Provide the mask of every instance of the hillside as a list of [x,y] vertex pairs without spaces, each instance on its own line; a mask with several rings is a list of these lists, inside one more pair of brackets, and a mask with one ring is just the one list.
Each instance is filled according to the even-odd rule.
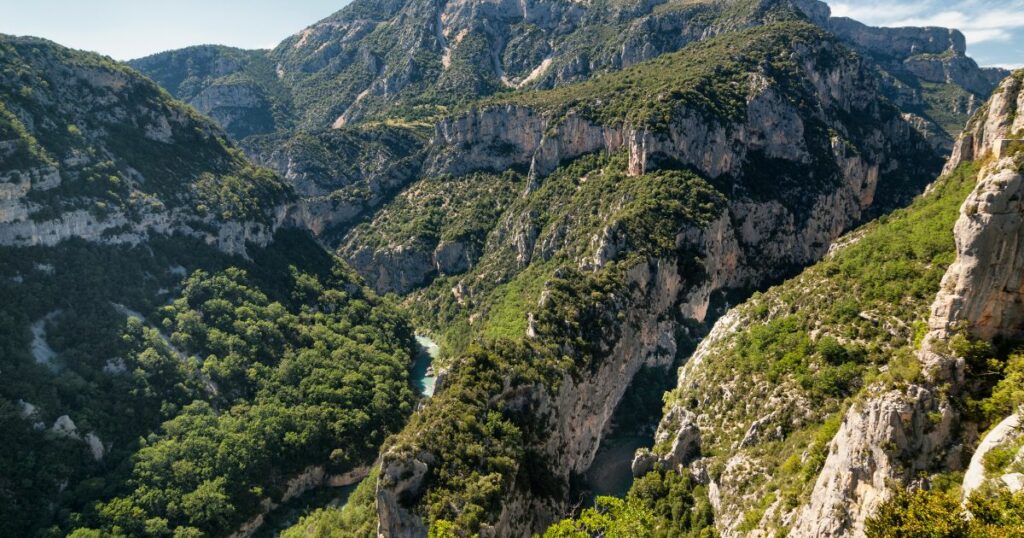
[[1020,533],[1024,506],[1021,331],[1024,327],[1024,150],[1024,74],[977,67],[960,31],[941,28],[874,28],[837,16],[818,0],[493,1],[358,0],[266,51],[201,45],[122,63],[40,39],[0,35],[0,424],[10,445],[0,459],[0,536],[381,537],[411,538],[635,536],[1005,536]]
[[326,253],[308,233],[283,226],[294,192],[271,171],[253,166],[216,126],[132,70],[97,55],[72,51],[40,39],[0,37],[0,297],[0,372],[0,420],[7,444],[0,462],[0,534],[7,536],[64,535],[76,528],[93,528],[107,535],[227,535],[283,500],[328,480],[354,480],[366,472],[386,434],[399,429],[416,401],[408,376],[415,345],[405,317],[371,293],[341,261]]
[[[870,62],[885,94],[936,149],[936,155],[946,155],[961,127],[1006,73],[997,69],[980,69],[965,53],[965,39],[959,31],[939,28],[872,28],[850,20],[831,17],[827,5],[816,0],[672,0],[664,2],[534,3],[524,8],[510,2],[383,2],[360,0],[289,38],[270,51],[243,51],[218,47],[198,47],[159,54],[130,62],[179,97],[217,119],[257,162],[274,169],[291,184],[315,182],[321,188],[303,196],[298,218],[332,249],[342,245],[344,234],[421,174],[424,140],[435,123],[459,114],[482,99],[498,96],[514,100],[538,90],[566,86],[633,66],[717,35],[784,20],[808,20],[831,33]],[[368,162],[386,162],[396,147],[403,153],[403,166],[347,172]],[[366,156],[365,148],[377,148],[382,137],[388,141],[386,149]]]
[[[945,174],[911,205],[849,234],[838,242],[828,257],[797,277],[750,299],[722,318],[680,372],[679,386],[668,399],[654,449],[637,454],[633,471],[642,477],[630,494],[665,519],[659,526],[680,525],[665,510],[665,500],[641,488],[646,481],[677,473],[701,487],[715,513],[715,526],[723,536],[737,536],[754,530],[787,532],[792,536],[849,535],[897,536],[919,524],[974,536],[1000,536],[1019,525],[1010,514],[1024,504],[1019,494],[1001,493],[1000,475],[1010,476],[1019,440],[1012,424],[1021,403],[1019,366],[1014,342],[1019,338],[1019,260],[999,253],[1016,242],[1022,212],[1016,197],[1022,166],[1019,151],[1001,149],[997,141],[1019,131],[1010,109],[1021,99],[1019,73],[1003,82],[995,97],[972,119],[958,145],[977,150],[951,159]],[[969,528],[958,501],[962,495],[978,518]],[[935,490],[929,494],[906,494],[892,488],[902,485]],[[989,463],[987,452],[1005,451],[1000,463]],[[978,488],[989,474],[988,491]]]
[[[632,378],[647,367],[663,372],[681,358],[727,295],[757,288],[823,256],[836,237],[872,213],[898,204],[921,186],[917,170],[938,170],[926,143],[877,92],[869,63],[806,22],[782,22],[719,36],[621,72],[563,88],[484,104],[437,126],[427,167],[442,174],[416,182],[351,235],[342,251],[378,290],[412,292],[406,302],[421,324],[433,328],[448,351],[438,392],[385,452],[375,503],[384,535],[425,535],[427,525],[492,536],[526,535],[541,531],[569,508],[571,479],[588,469]],[[818,80],[836,81],[827,92],[819,91]]]
[[284,219],[283,206],[294,197],[293,191],[270,171],[253,166],[216,126],[129,69],[97,55],[77,53],[42,40],[4,37],[0,39],[0,100],[0,136],[3,140],[2,171],[4,194],[0,208],[0,244],[11,246],[52,245],[74,236],[109,243],[137,243],[148,231],[177,232],[214,242],[225,252],[244,253],[246,242],[265,244]]
[[[437,152],[430,165],[449,174],[415,183],[352,235],[345,249],[364,244],[389,253],[364,273],[386,286],[433,282],[405,301],[424,323],[435,323],[449,350],[440,390],[385,453],[375,499],[365,494],[342,512],[323,511],[304,523],[307,529],[366,529],[375,503],[381,532],[393,536],[448,535],[529,535],[570,512],[573,478],[586,475],[627,387],[621,379],[687,359],[651,451],[639,454],[632,469],[638,476],[625,500],[601,499],[601,508],[547,529],[551,537],[613,532],[657,536],[788,532],[795,536],[840,536],[865,532],[882,537],[939,513],[916,507],[921,501],[950,515],[927,524],[960,526],[959,491],[920,501],[893,485],[918,485],[923,472],[938,490],[955,484],[983,430],[1001,421],[1008,425],[1019,402],[1017,360],[1005,348],[965,347],[957,336],[948,347],[966,355],[966,369],[947,386],[919,346],[930,327],[961,327],[964,321],[936,323],[942,300],[942,275],[962,271],[967,247],[959,208],[970,195],[1000,211],[988,192],[1013,201],[1017,161],[990,157],[1015,131],[1019,78],[1009,78],[970,123],[943,177],[911,205],[840,238],[823,261],[784,284],[754,297],[722,318],[690,358],[688,351],[729,290],[762,284],[744,280],[745,260],[757,260],[753,278],[786,274],[780,261],[741,230],[758,230],[762,246],[817,244],[805,235],[786,244],[786,234],[743,225],[744,205],[780,201],[786,208],[811,208],[814,185],[797,165],[792,174],[805,180],[790,191],[778,175],[771,183],[750,170],[715,176],[715,168],[734,161],[699,144],[714,139],[694,121],[676,123],[692,109],[707,122],[757,118],[758,100],[729,83],[731,71],[782,86],[798,111],[822,105],[799,88],[800,73],[766,61],[774,44],[790,50],[807,38],[818,62],[797,61],[811,81],[822,64],[836,69],[836,55],[811,28],[780,25],[726,34],[618,74],[520,99],[497,99],[439,126],[435,135],[458,150]],[[1021,499],[999,493],[969,496],[977,521],[969,532],[1003,535]],[[1011,424],[989,435],[988,488],[1013,483],[1019,439]],[[981,259],[969,267],[999,267],[997,281],[972,268],[962,290],[1005,290],[991,299],[1014,305],[1019,272]],[[615,126],[646,127],[645,135],[616,156],[616,140],[637,140]],[[1017,242],[1012,235],[978,251],[994,256]],[[966,297],[976,305],[982,321],[1003,310]],[[560,165],[588,148],[611,152]],[[1020,219],[1012,215],[990,226],[995,235]],[[1006,320],[997,333],[1013,338],[1016,321]],[[693,147],[672,137],[695,131]],[[741,136],[748,151],[763,140]],[[747,190],[746,185],[768,185],[775,190]],[[544,132],[531,142],[522,132]],[[789,138],[777,147],[793,149]]]

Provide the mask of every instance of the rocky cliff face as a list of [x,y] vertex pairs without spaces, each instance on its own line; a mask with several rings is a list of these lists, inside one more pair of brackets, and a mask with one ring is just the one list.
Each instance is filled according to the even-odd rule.
[[1020,203],[1022,178],[1019,163],[1007,158],[981,170],[976,189],[964,203],[954,231],[957,247],[957,261],[948,269],[932,308],[928,331],[917,357],[928,379],[924,386],[912,386],[906,394],[893,391],[871,397],[847,414],[816,484],[809,503],[798,518],[793,530],[796,536],[817,536],[862,535],[865,521],[890,494],[891,483],[913,484],[917,472],[961,468],[960,443],[974,441],[969,436],[978,426],[964,427],[968,437],[958,431],[960,414],[948,401],[936,400],[936,384],[949,382],[954,391],[965,384],[963,362],[949,351],[948,341],[962,330],[988,342],[997,337],[1015,338],[1020,334],[1024,317],[1021,310],[1024,269],[1018,247],[1024,208]]
[[393,196],[399,189],[412,182],[420,173],[425,136],[417,129],[380,125],[318,132],[299,136],[275,136],[248,140],[247,151],[255,162],[277,171],[295,190],[299,198],[289,212],[290,224],[308,229],[332,249],[338,246],[342,234],[354,223],[370,214]]
[[966,39],[959,30],[944,28],[880,28],[870,27],[849,18],[831,17],[828,7],[813,0],[798,1],[800,7],[815,23],[831,32],[873,60],[882,73],[883,91],[904,112],[922,121],[920,128],[936,146],[945,152],[949,151],[960,130],[1009,72],[1002,69],[980,67],[966,55]]
[[[767,464],[765,456],[746,448],[753,432],[753,444],[764,443],[763,432],[777,425],[775,441],[787,443],[802,426],[822,420],[808,402],[801,402],[800,389],[779,386],[763,395],[765,415],[742,433],[749,415],[735,399],[735,387],[727,385],[723,395],[703,388],[714,382],[715,361],[732,361],[734,351],[753,332],[759,309],[786,315],[785,302],[777,303],[773,294],[724,318],[681,372],[678,399],[661,423],[655,454],[640,453],[634,466],[640,473],[658,462],[676,468],[700,457],[701,443],[716,448],[734,438],[723,471],[706,471],[715,458],[690,464],[688,471],[709,482],[718,528],[726,535],[737,535],[746,530],[784,525],[793,536],[863,536],[866,519],[891,495],[892,484],[916,485],[925,475],[964,468],[966,450],[977,443],[977,431],[986,426],[968,422],[951,399],[967,386],[963,359],[950,352],[949,340],[963,331],[978,339],[1017,338],[1021,332],[1021,262],[1018,248],[1021,219],[1019,158],[1010,146],[991,141],[1003,137],[1014,121],[1005,102],[1017,102],[1018,86],[1011,77],[970,124],[958,142],[950,169],[975,157],[984,163],[953,227],[956,257],[931,300],[926,334],[920,348],[911,354],[908,348],[882,351],[886,361],[903,352],[925,375],[897,384],[878,383],[864,389],[864,395],[845,411],[828,443],[813,483],[798,509],[786,508],[786,502],[762,506],[758,524],[751,526],[745,496],[765,492],[745,485],[741,476],[760,475],[768,485],[787,482],[787,470]],[[904,333],[911,318],[905,312],[892,319],[877,306],[858,315],[886,327],[891,337]],[[802,281],[817,281],[810,286],[828,290],[827,278],[812,270],[784,288],[794,297],[811,292]],[[831,254],[842,259],[844,250],[871,239],[871,230],[860,232]],[[817,339],[837,327],[817,324],[810,334]],[[841,291],[837,302],[854,300],[859,292]],[[694,414],[683,403],[707,398]],[[937,197],[945,187],[940,183],[930,189],[928,197]],[[815,319],[814,307],[804,306],[805,315]],[[720,423],[714,417],[731,417]],[[802,458],[815,450],[812,444]]]
[[957,413],[949,402],[936,393],[935,389],[912,385],[906,389],[886,391],[870,396],[846,415],[838,432],[829,445],[828,456],[813,488],[810,501],[796,516],[791,532],[792,536],[863,536],[866,521],[890,495],[892,484],[912,484],[922,473],[960,467],[960,447],[951,446],[950,442],[958,423]]
[[[853,56],[834,62],[842,47],[834,42],[798,49],[798,83],[782,90],[783,82],[761,73],[743,74],[744,92],[736,115],[727,119],[710,115],[697,106],[677,105],[665,125],[656,127],[640,121],[599,121],[589,103],[570,109],[522,103],[495,104],[478,108],[436,125],[422,173],[426,176],[459,176],[478,171],[520,170],[527,178],[527,195],[561,164],[588,154],[626,152],[629,175],[637,176],[667,166],[692,168],[715,183],[729,184],[750,201],[736,201],[731,214],[741,243],[764,248],[768,258],[785,251],[796,266],[818,258],[831,240],[872,206],[881,187],[883,204],[891,204],[896,191],[908,188],[901,180],[879,182],[886,172],[899,175],[909,170],[909,163],[930,152],[914,129],[892,109],[878,101],[864,64]],[[379,291],[407,292],[428,282],[432,274],[459,274],[468,267],[441,268],[445,252],[434,252],[442,245],[386,236],[368,247],[366,233],[384,228],[379,221],[349,236],[341,252]],[[781,202],[766,192],[761,170],[772,167],[784,175],[788,167],[833,170],[836,184],[819,177],[795,194],[800,200]],[[835,214],[853,216],[850,220],[811,223],[819,237],[804,237],[799,230],[825,192]],[[507,240],[520,242],[519,263],[529,263],[535,245],[544,245],[537,231],[509,229],[501,234]],[[877,128],[872,134],[842,123],[840,111],[854,110],[871,116]],[[813,112],[806,114],[790,98],[799,91]],[[836,135],[826,135],[821,125],[828,125]],[[408,192],[423,190],[417,183]],[[830,220],[822,215],[809,218]]]
[[[257,170],[246,162],[213,124],[170,99],[155,86],[132,71],[89,54],[72,52],[48,42],[21,38],[3,38],[0,43],[5,63],[22,69],[21,75],[0,76],[0,90],[4,98],[0,113],[0,246],[52,246],[71,237],[106,243],[139,243],[150,233],[168,235],[179,233],[199,237],[228,253],[245,254],[247,241],[264,247],[285,218],[289,190],[269,172]],[[213,186],[224,181],[224,192]]]
[[[516,272],[554,260],[597,274],[631,260],[623,275],[625,295],[616,297],[604,335],[585,375],[566,375],[554,386],[508,383],[492,405],[520,409],[541,421],[542,438],[531,445],[559,484],[589,468],[628,382],[643,365],[671,365],[678,345],[673,327],[683,320],[705,321],[714,293],[762,285],[766,279],[823,257],[833,241],[887,197],[894,196],[903,164],[896,155],[928,154],[926,145],[898,114],[877,102],[862,62],[841,52],[838,44],[825,42],[808,48],[796,47],[801,90],[788,94],[802,104],[780,98],[779,81],[757,72],[746,77],[740,111],[732,122],[680,104],[666,125],[659,127],[596,121],[601,113],[518,105],[498,105],[475,110],[438,126],[427,169],[442,175],[518,167],[528,176],[526,193],[494,223],[481,259],[467,274],[445,281],[456,286],[461,307],[488,316],[487,297],[497,283],[516,278]],[[699,227],[691,224],[674,231],[674,258],[658,256],[637,261],[628,254],[642,238],[631,236],[628,227],[614,218],[597,223],[585,219],[586,211],[563,209],[559,198],[550,198],[568,180],[578,192],[612,172],[607,168],[558,166],[594,151],[621,155],[624,176],[653,181],[665,166],[689,167],[725,193],[723,207]],[[382,535],[423,536],[428,524],[418,500],[429,494],[446,454],[431,451],[430,432],[422,431],[384,456],[377,496]],[[544,528],[567,510],[566,498],[538,495],[518,485],[503,491],[499,510],[479,528],[486,536],[527,536]],[[530,314],[525,337],[544,339],[540,325],[551,293],[542,291]],[[869,134],[841,123],[839,110],[871,115],[880,127]],[[768,163],[781,173],[775,177],[778,190],[764,191],[764,179],[752,163]],[[600,204],[599,214],[613,213],[630,198]],[[675,441],[680,451],[690,451],[697,442],[691,436]],[[381,279],[373,272],[368,279],[392,283],[401,275]],[[851,138],[832,137],[822,125]],[[828,178],[816,174],[824,168],[835,172]],[[429,263],[429,252],[423,252],[423,267]]]
[[1024,320],[1024,255],[1020,250],[1021,234],[1024,230],[1023,179],[1012,159],[997,162],[983,172],[976,189],[963,205],[962,215],[954,230],[958,248],[958,258],[943,280],[943,289],[937,297],[929,327],[928,339],[947,340],[958,330],[966,329],[972,336],[989,342],[997,337],[1020,334]]
[[1024,125],[1024,119],[1017,113],[1024,97],[1021,88],[1024,75],[1018,71],[1001,82],[989,100],[968,123],[962,135],[957,141],[946,167],[947,172],[953,170],[963,162],[993,158],[999,158],[1009,153],[1016,141],[1020,140]]

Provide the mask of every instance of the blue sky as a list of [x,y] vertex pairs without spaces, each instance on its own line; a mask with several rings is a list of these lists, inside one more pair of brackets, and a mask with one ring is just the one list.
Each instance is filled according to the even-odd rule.
[[270,48],[286,37],[344,7],[351,0],[21,0],[0,0],[0,33],[44,37],[70,47],[96,51],[120,60],[125,60],[191,45],[213,43],[249,48]]
[[1009,67],[1024,67],[1024,0],[827,0],[836,16],[847,16],[875,26],[940,26],[960,29],[966,35],[968,43],[968,54],[984,65],[1001,65]]
[[[285,37],[342,8],[348,0],[0,0],[0,33],[42,36],[72,47],[97,51],[122,60],[195,44],[216,43],[249,48],[270,48]],[[869,24],[886,26],[928,25],[960,28],[968,37],[969,53],[983,65],[1024,66],[1024,0],[827,0],[836,15],[849,16]]]

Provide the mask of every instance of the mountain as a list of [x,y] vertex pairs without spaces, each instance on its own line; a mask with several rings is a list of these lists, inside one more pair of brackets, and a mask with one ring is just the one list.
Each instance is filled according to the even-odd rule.
[[[783,531],[795,536],[862,535],[888,536],[893,527],[923,516],[931,528],[966,526],[959,504],[961,494],[980,518],[965,535],[1003,535],[999,512],[980,512],[987,503],[1001,503],[998,490],[1013,484],[1019,440],[1013,426],[1021,403],[1019,358],[1014,342],[1020,338],[1021,271],[1017,248],[1023,209],[1018,201],[1023,158],[1017,146],[1005,144],[1020,128],[1012,111],[1021,100],[1021,72],[1007,79],[969,123],[943,176],[910,206],[841,238],[826,259],[795,278],[749,300],[719,320],[680,373],[679,385],[669,398],[653,451],[639,453],[633,467],[637,475],[681,472],[706,487],[721,535]],[[948,495],[956,497],[947,521],[911,511],[912,503],[899,495],[886,504],[900,485],[934,489],[934,507]],[[987,464],[991,451],[1005,450],[1004,463]],[[987,480],[996,493],[978,487]],[[880,510],[887,521],[870,520]]]
[[630,382],[644,367],[663,372],[681,358],[728,295],[758,288],[824,256],[835,238],[875,212],[899,205],[923,187],[918,170],[939,171],[928,144],[881,95],[871,65],[834,38],[806,22],[794,20],[730,32],[622,71],[549,91],[497,98],[438,125],[426,167],[439,175],[415,182],[351,235],[342,251],[379,291],[411,292],[407,301],[420,323],[433,328],[449,348],[439,390],[384,453],[376,500],[382,533],[389,536],[426,535],[427,529],[447,525],[469,534],[516,536],[541,532],[570,509],[572,477],[587,472]]
[[914,116],[919,128],[944,152],[948,152],[961,129],[1009,72],[1000,68],[981,68],[970,58],[966,56],[966,38],[957,30],[933,27],[921,28],[873,28],[846,17],[831,17],[827,6],[814,0],[800,1],[801,8],[817,24],[853,47],[876,64],[882,76],[885,95],[903,111]]
[[[845,18],[830,18],[827,4],[813,0],[782,2],[772,0],[694,1],[675,0],[652,2],[582,3],[540,2],[522,6],[516,3],[359,1],[291,37],[269,52],[200,47],[163,53],[135,61],[133,65],[203,111],[214,110],[217,93],[225,93],[224,106],[265,110],[271,101],[277,106],[294,105],[301,128],[340,127],[376,116],[428,117],[478,97],[519,88],[547,88],[586,79],[598,72],[620,69],[679,49],[693,41],[790,16],[795,9],[877,61],[891,78],[890,92],[914,112],[955,132],[969,116],[970,103],[942,102],[939,94],[958,98],[982,97],[972,105],[977,107],[1006,73],[979,69],[965,54],[965,39],[958,31],[935,28],[880,29],[868,27]],[[287,87],[290,98],[237,100],[238,94],[269,95],[274,83]],[[271,63],[277,78],[269,77]]]
[[215,126],[127,68],[96,56],[77,54],[37,39],[3,38],[2,59],[7,68],[0,76],[4,99],[0,106],[0,135],[5,140],[3,157],[5,192],[2,209],[0,244],[14,246],[51,245],[74,236],[109,243],[136,243],[147,231],[178,232],[202,238],[229,252],[244,253],[246,240],[265,245],[284,217],[281,209],[293,196],[292,191],[269,171],[252,166]]
[[0,535],[251,536],[281,533],[296,536],[893,536],[928,527],[962,535],[1008,535],[1020,506],[1020,268],[1021,75],[981,69],[967,57],[961,33],[941,28],[879,29],[834,16],[814,0],[673,0],[666,2],[456,2],[360,0],[265,52],[203,45],[122,64],[37,39],[0,37],[0,388],[0,420],[12,448],[0,460]]
[[255,528],[270,508],[324,482],[352,481],[364,475],[388,432],[398,431],[416,402],[408,375],[415,346],[407,319],[368,290],[348,267],[322,249],[307,232],[286,226],[287,208],[296,195],[274,172],[252,165],[218,127],[134,71],[99,55],[74,51],[40,39],[0,36],[0,294],[0,423],[6,444],[0,463],[0,534],[7,536],[98,535],[228,535],[240,528]]
[[[885,93],[943,155],[948,152],[960,128],[1006,73],[995,69],[981,69],[965,55],[965,39],[959,31],[936,28],[874,29],[847,19],[831,18],[827,5],[816,0],[675,0],[659,2],[571,3],[555,1],[528,4],[415,1],[403,2],[358,1],[289,38],[270,51],[243,51],[221,47],[196,47],[159,54],[130,62],[177,96],[218,120],[257,162],[277,170],[290,184],[316,184],[316,188],[302,195],[300,218],[330,247],[339,247],[350,226],[372,215],[380,205],[417,177],[420,153],[434,124],[483,98],[562,86],[628,67],[710,37],[779,20],[805,18],[832,33],[873,63]],[[364,139],[387,140],[384,151],[375,151],[371,159],[351,157],[365,152]],[[365,162],[389,162],[397,150],[403,156],[402,166],[365,169]]]

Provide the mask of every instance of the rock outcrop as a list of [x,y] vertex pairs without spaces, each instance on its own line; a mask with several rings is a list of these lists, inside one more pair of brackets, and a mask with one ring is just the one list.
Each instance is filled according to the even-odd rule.
[[[258,171],[244,161],[216,126],[187,107],[168,98],[156,85],[128,68],[93,55],[68,51],[53,43],[29,38],[0,37],[6,63],[18,67],[0,76],[0,139],[0,168],[0,246],[52,246],[71,237],[110,244],[138,244],[151,233],[167,235],[181,233],[202,239],[228,253],[245,255],[247,242],[264,246],[285,221],[289,189],[274,176]],[[222,191],[212,185],[219,182],[230,184]]]
[[1024,139],[1024,117],[1016,112],[1024,105],[1024,94],[1021,90],[1024,79],[1024,72],[1018,71],[1000,83],[990,99],[968,123],[961,137],[957,140],[946,166],[945,172],[950,172],[964,162],[982,160],[988,157],[1000,158],[1013,142]]
[[[960,421],[959,412],[946,402],[935,403],[932,386],[947,382],[955,391],[965,383],[963,359],[953,355],[948,346],[949,339],[961,331],[988,342],[998,337],[1017,338],[1024,327],[1024,311],[1021,306],[1024,281],[1024,260],[1020,251],[1023,218],[1021,163],[1015,154],[986,164],[980,171],[977,186],[962,206],[954,231],[958,257],[947,271],[932,306],[928,332],[917,355],[929,384],[908,395],[901,428],[878,429],[865,426],[892,400],[893,392],[871,397],[859,408],[851,409],[837,435],[809,503],[792,529],[796,536],[862,535],[866,518],[890,493],[889,482],[911,484],[913,471],[956,469],[960,464],[955,458],[958,440],[950,425]],[[992,156],[992,139],[1010,126],[1012,117],[1005,103],[1016,100],[1019,87],[1015,76],[1003,84],[987,107],[975,117],[957,144],[958,150],[948,164],[953,167],[968,159]],[[929,430],[905,428],[907,424],[923,424],[928,413],[941,413],[939,426]],[[874,450],[871,473],[860,473],[864,454]],[[900,450],[888,453],[877,448],[894,446]]]
[[950,450],[949,442],[957,423],[957,414],[950,404],[930,389],[912,385],[904,391],[894,390],[871,396],[847,414],[838,432],[830,444],[827,458],[819,474],[808,503],[798,514],[789,534],[796,537],[863,536],[866,521],[891,494],[890,486],[894,483],[912,484],[920,472],[946,468],[947,463],[955,465],[958,452]]
[[370,466],[360,466],[338,475],[330,475],[322,465],[314,465],[288,480],[284,487],[284,492],[277,501],[268,496],[261,499],[259,504],[261,509],[260,513],[241,525],[229,538],[248,538],[253,535],[263,527],[267,516],[282,505],[303,495],[308,492],[326,485],[333,487],[340,487],[355,484],[366,477],[370,471]]
[[[1021,416],[1015,413],[1005,418],[988,432],[979,443],[964,474],[962,485],[962,495],[965,500],[987,480],[984,458],[989,452],[1003,444],[1012,442],[1024,435],[1022,429]],[[1021,490],[1015,476],[1004,480],[1006,486]]]
[[[1000,68],[982,68],[966,54],[966,39],[959,30],[935,27],[876,28],[845,17],[831,17],[829,7],[816,0],[800,0],[795,4],[816,24],[831,32],[870,59],[881,70],[884,93],[905,113],[913,117],[920,131],[941,151],[949,152],[963,125],[992,93],[998,83],[1010,73]],[[941,91],[932,90],[930,85],[938,85]]]
[[[943,279],[942,290],[935,301],[924,348],[930,351],[932,342],[946,341],[959,330],[965,330],[972,336],[989,342],[999,336],[1014,337],[1024,329],[1024,252],[1020,251],[1024,240],[1024,179],[1019,171],[1019,164],[1008,158],[996,163],[983,172],[975,190],[965,202],[954,232],[957,242],[958,258]],[[924,363],[930,368],[941,368],[940,353],[929,353]],[[932,373],[939,378],[954,378],[952,372]]]

